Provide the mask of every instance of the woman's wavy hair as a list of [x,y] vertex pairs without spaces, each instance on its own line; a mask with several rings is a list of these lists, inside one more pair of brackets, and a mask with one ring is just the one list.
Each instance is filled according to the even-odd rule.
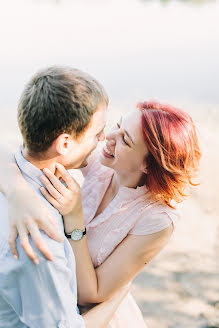
[[192,178],[194,178],[198,170],[201,154],[194,122],[188,113],[169,105],[159,103],[159,102],[150,101],[137,104],[137,106],[141,111],[142,116],[141,120],[143,136],[149,153],[146,157],[147,169],[146,179],[145,183],[153,198],[162,202],[173,208],[172,200],[178,203],[182,201],[186,195],[185,189],[188,184],[195,186],[196,184],[192,182]]

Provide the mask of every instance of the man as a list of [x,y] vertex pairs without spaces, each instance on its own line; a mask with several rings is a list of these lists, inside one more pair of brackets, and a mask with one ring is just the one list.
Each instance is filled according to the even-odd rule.
[[[34,327],[41,328],[56,327],[71,328],[94,327],[98,328],[104,327],[109,320],[122,298],[113,300],[99,305],[86,314],[83,319],[77,312],[77,295],[75,261],[71,247],[64,235],[63,222],[60,213],[41,196],[39,189],[42,185],[40,178],[43,168],[48,168],[54,173],[56,163],[60,163],[68,169],[86,166],[86,159],[96,146],[99,141],[104,139],[105,111],[108,104],[108,98],[102,86],[90,76],[78,70],[69,68],[51,67],[37,73],[27,85],[21,97],[18,110],[18,121],[23,139],[23,146],[15,155],[16,162],[25,179],[38,196],[42,198],[54,217],[61,236],[58,243],[44,234],[43,242],[52,252],[53,261],[49,261],[41,254],[34,244],[33,240],[28,241],[24,231],[17,240],[17,247],[19,254],[19,260],[14,259],[10,251],[8,240],[9,228],[7,198],[0,193],[0,317],[0,328],[13,328]],[[36,265],[34,265],[21,247],[29,245],[29,252],[38,256],[35,260]],[[5,189],[1,191],[7,195],[7,181],[5,181]],[[86,232],[82,231],[81,239]]]

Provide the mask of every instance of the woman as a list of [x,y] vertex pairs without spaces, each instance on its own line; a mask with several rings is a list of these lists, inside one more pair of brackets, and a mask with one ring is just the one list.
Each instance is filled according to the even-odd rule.
[[[188,184],[193,184],[191,180],[196,173],[200,158],[200,151],[194,124],[192,120],[188,114],[176,108],[154,102],[146,102],[138,105],[136,109],[124,117],[106,137],[106,144],[101,151],[99,159],[97,150],[90,156],[88,166],[82,170],[85,180],[82,189],[83,211],[81,206],[80,191],[78,186],[61,165],[57,165],[57,170],[69,188],[64,188],[62,183],[47,169],[43,170],[45,175],[41,178],[46,188],[41,188],[42,193],[52,205],[58,209],[63,216],[66,233],[70,233],[74,228],[87,229],[87,236],[78,242],[70,241],[77,262],[78,296],[80,305],[88,305],[105,301],[115,294],[118,290],[130,283],[137,274],[163,248],[170,238],[178,220],[179,215],[176,206],[185,197],[185,189]],[[146,327],[143,318],[132,296],[129,293],[119,307],[110,323],[108,328]],[[22,223],[25,229],[39,235],[35,222],[23,222],[19,216],[17,227]],[[30,206],[38,209],[38,218],[41,214],[41,201]],[[12,247],[15,255],[16,250]],[[27,212],[32,210],[27,208]]]

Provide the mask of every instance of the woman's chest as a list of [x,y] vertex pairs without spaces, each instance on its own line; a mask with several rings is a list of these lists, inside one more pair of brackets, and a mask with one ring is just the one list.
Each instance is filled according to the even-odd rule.
[[105,192],[105,194],[101,197],[99,205],[97,203],[97,210],[95,214],[93,219],[103,212],[108,206],[112,200],[113,200],[116,195],[116,191],[117,192],[112,186],[112,179],[111,181]]
[[83,208],[87,233],[87,240],[90,253],[95,268],[105,261],[105,260],[122,241],[126,237],[136,221],[136,212],[137,214],[142,206],[138,197],[130,197],[134,194],[128,195],[124,194],[124,190],[119,192],[114,196],[113,192],[109,192],[108,188],[112,179],[112,175],[100,179],[97,177],[87,177],[82,189]]
[[103,263],[106,259],[114,250],[124,239],[127,235],[130,229],[130,225],[126,223],[121,223],[120,217],[110,214],[108,220],[96,223],[95,219],[86,226],[87,230],[87,239],[89,251],[94,265],[96,267]]
[[89,250],[91,255],[94,266],[98,266],[106,260],[106,259],[114,250],[127,236],[132,228],[135,224],[136,220],[136,211],[139,211],[139,206],[130,206],[130,203],[126,203],[118,202],[116,196],[111,203],[104,209],[104,211],[87,223],[86,227],[87,229],[87,238]]

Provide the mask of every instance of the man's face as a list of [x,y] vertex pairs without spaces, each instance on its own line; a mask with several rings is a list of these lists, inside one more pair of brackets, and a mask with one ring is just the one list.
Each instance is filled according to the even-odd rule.
[[100,106],[95,112],[91,118],[89,125],[85,132],[81,136],[76,139],[72,138],[71,148],[67,155],[63,159],[62,164],[68,169],[79,168],[87,166],[87,159],[93,150],[96,148],[99,141],[103,141],[105,137],[104,134],[104,130],[106,122],[106,110],[105,106]]

